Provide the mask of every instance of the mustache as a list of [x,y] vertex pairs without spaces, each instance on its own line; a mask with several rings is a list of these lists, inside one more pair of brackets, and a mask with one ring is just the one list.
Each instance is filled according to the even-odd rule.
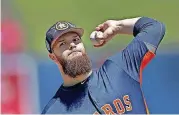
[[68,55],[72,54],[74,52],[83,52],[80,50],[72,50]]

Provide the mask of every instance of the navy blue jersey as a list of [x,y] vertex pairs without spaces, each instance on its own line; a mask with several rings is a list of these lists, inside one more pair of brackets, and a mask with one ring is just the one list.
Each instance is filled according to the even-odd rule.
[[134,34],[135,38],[133,40],[125,49],[118,53],[108,58],[101,67],[97,70],[92,72],[92,74],[87,79],[84,83],[79,83],[73,86],[67,87],[61,86],[55,95],[50,101],[44,109],[42,113],[51,114],[122,114],[120,113],[129,114],[145,114],[148,112],[141,89],[141,84],[142,78],[141,73],[146,64],[154,57],[155,51],[164,35],[165,31],[165,28],[163,24],[155,20],[145,17],[143,17],[137,21],[134,27]]

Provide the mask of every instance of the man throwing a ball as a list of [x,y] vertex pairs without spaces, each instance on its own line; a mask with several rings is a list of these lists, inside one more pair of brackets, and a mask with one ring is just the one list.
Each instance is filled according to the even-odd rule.
[[156,20],[146,17],[138,17],[136,18],[120,20],[109,20],[103,23],[96,27],[96,31],[91,33],[91,40],[95,47],[101,47],[107,44],[111,40],[116,40],[112,39],[119,34],[124,34],[133,35],[134,37],[131,43],[125,48],[121,51],[108,58],[98,70],[92,71],[91,64],[90,60],[83,45],[82,38],[84,30],[81,28],[76,27],[76,26],[69,22],[58,22],[49,29],[46,34],[46,45],[49,52],[49,56],[57,65],[59,69],[63,79],[63,84],[59,88],[57,92],[43,110],[42,114],[145,114],[149,112],[143,95],[141,90],[142,76],[142,72],[144,68],[148,63],[155,55],[157,48],[164,36],[165,32],[165,28],[164,24]]

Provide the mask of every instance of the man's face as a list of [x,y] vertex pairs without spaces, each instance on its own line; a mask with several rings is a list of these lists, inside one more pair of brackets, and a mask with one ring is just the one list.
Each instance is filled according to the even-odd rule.
[[77,33],[71,32],[70,32],[63,35],[59,38],[56,40],[54,44],[52,44],[52,48],[53,52],[57,59],[58,63],[62,66],[64,73],[74,78],[79,75],[85,74],[91,71],[91,65],[90,60],[87,55],[85,50],[84,46],[80,37]]

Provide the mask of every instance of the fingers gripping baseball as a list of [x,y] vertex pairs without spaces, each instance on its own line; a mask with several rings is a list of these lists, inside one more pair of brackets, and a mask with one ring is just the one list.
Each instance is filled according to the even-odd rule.
[[104,39],[106,40],[104,41],[108,41],[109,40],[117,34],[119,30],[119,27],[117,25],[117,21],[113,20],[109,20],[105,22],[104,23],[97,26],[96,29],[98,31],[100,31],[104,34],[101,36],[97,36],[98,38],[102,38],[101,37]]
[[[90,37],[95,38],[95,42],[94,39],[91,39],[96,46],[97,43],[99,47],[100,46],[103,46],[107,42],[113,38],[118,32],[119,28],[117,25],[117,21],[113,20],[109,20],[101,24],[96,27],[96,31],[91,34],[92,36]],[[100,44],[102,43],[102,45],[99,45]],[[99,42],[96,42],[97,41]]]
[[109,23],[108,25],[107,21],[97,26],[96,29],[97,31],[101,31],[103,32],[109,27]]
[[103,37],[105,40],[106,41],[110,40],[116,33],[116,29],[113,27],[108,27],[103,33]]

